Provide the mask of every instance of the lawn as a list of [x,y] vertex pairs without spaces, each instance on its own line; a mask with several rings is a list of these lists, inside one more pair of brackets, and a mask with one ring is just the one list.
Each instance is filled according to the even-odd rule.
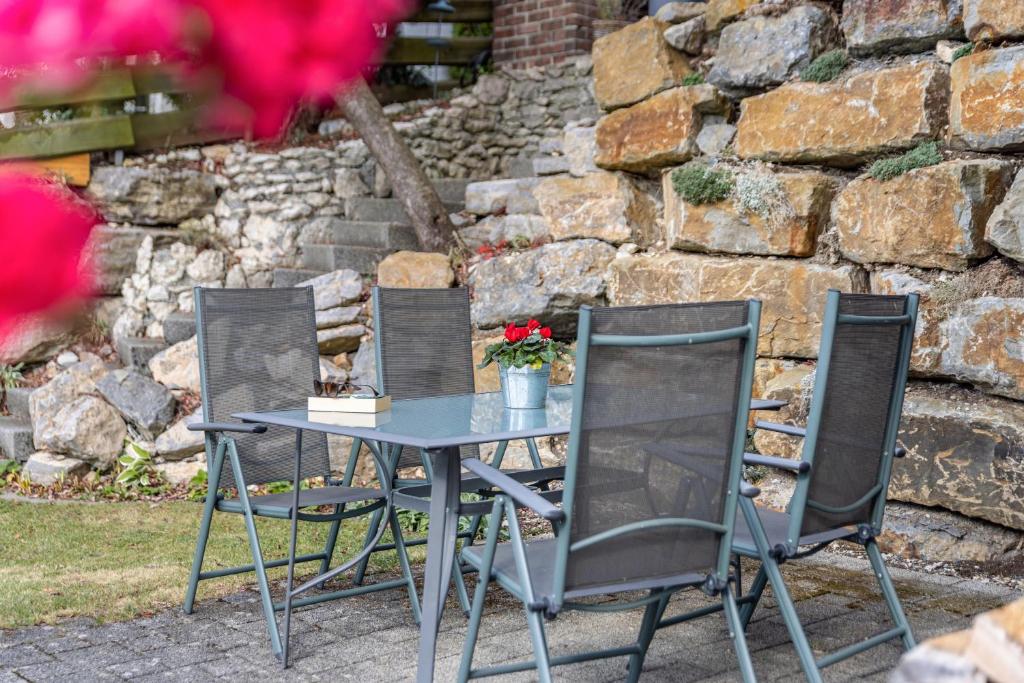
[[[29,503],[0,500],[0,628],[13,628],[83,616],[93,617],[103,621],[122,620],[181,604],[186,587],[202,505],[180,501],[153,503],[83,503],[77,502]],[[252,562],[241,516],[219,513],[214,520],[204,568],[225,567]],[[263,554],[269,559],[287,556],[288,522],[279,520],[257,520]],[[228,594],[255,582],[254,574],[241,574],[200,583],[199,600]],[[335,565],[358,550],[366,527],[364,520],[343,524],[335,553]],[[327,524],[300,524],[299,553],[312,552],[324,546]],[[392,570],[397,564],[392,553],[376,554],[372,568]],[[271,579],[285,577],[285,567],[270,571]]]

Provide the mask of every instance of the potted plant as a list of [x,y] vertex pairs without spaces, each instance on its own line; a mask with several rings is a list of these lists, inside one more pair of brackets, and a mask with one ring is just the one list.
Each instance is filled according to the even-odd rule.
[[503,340],[487,347],[482,361],[478,367],[483,368],[494,362],[498,362],[501,388],[505,407],[516,409],[527,409],[544,408],[552,361],[569,357],[573,354],[566,344],[553,339],[550,327],[542,326],[540,322],[530,319],[526,326],[519,327],[511,321],[505,329]]

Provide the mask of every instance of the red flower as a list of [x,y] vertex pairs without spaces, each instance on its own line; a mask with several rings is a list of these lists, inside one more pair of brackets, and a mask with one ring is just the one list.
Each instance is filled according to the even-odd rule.
[[518,329],[514,323],[510,322],[505,329],[505,337],[508,342],[514,343],[517,341],[516,334]]
[[541,327],[541,323],[534,319],[530,319],[527,325],[527,329],[532,332],[532,331]]
[[528,337],[530,333],[526,327],[516,327],[516,342],[522,341]]
[[542,327],[539,329],[539,333],[543,338],[547,339],[551,338],[552,332],[550,327]]

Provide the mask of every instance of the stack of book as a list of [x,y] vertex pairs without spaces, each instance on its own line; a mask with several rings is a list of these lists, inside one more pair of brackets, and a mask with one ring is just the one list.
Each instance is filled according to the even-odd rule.
[[376,396],[359,394],[334,397],[309,397],[307,405],[308,417],[309,421],[342,426],[374,428],[388,422],[391,417],[391,396]]

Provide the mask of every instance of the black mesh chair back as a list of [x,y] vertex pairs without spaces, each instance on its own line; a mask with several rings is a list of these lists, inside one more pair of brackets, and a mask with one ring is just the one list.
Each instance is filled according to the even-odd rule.
[[[813,453],[801,534],[806,535],[847,526],[870,523],[878,494],[884,497],[888,482],[888,474],[906,379],[912,323],[898,324],[892,320],[909,314],[909,297],[834,293],[838,298],[838,313],[830,341],[826,324],[821,353],[828,363],[819,362],[810,415],[819,414],[816,443],[806,445]],[[843,315],[860,317],[856,324],[844,322]],[[877,318],[877,325],[866,322],[863,317]],[[809,421],[808,434],[815,432]]]
[[[272,289],[219,289],[195,288],[195,298],[203,411],[206,422],[234,422],[233,413],[301,408],[313,391],[314,379],[320,379],[313,288]],[[264,434],[232,434],[238,445],[245,484],[257,484],[293,479],[295,435],[293,430],[270,426]],[[302,477],[327,476],[330,471],[326,434],[308,431],[303,438]],[[226,463],[221,474],[221,486],[236,486],[230,467]],[[213,453],[207,453],[209,463]]]
[[[730,471],[735,472],[737,488],[745,429],[736,439],[739,410],[745,422],[750,396],[741,394],[747,364],[753,368],[756,327],[721,341],[680,345],[598,345],[599,335],[688,335],[733,330],[748,325],[748,302],[711,303],[592,309],[585,361],[584,397],[578,440],[570,445],[566,506],[570,512],[571,545],[566,564],[565,597],[586,594],[589,588],[613,585],[654,585],[674,576],[717,575],[728,548],[736,492],[730,492]],[[697,526],[658,526],[666,518],[685,518],[710,525],[729,524],[727,533]],[[612,536],[591,545],[582,542],[599,534]],[[726,499],[734,501],[727,520]]]
[[[375,338],[377,353],[377,371],[380,390],[396,400],[474,393],[474,383],[469,291],[465,288],[429,289],[403,289],[375,287],[373,291]],[[403,449],[398,468],[421,465],[421,458],[418,449],[408,447]],[[476,445],[462,448],[462,457],[479,457],[479,449]]]

